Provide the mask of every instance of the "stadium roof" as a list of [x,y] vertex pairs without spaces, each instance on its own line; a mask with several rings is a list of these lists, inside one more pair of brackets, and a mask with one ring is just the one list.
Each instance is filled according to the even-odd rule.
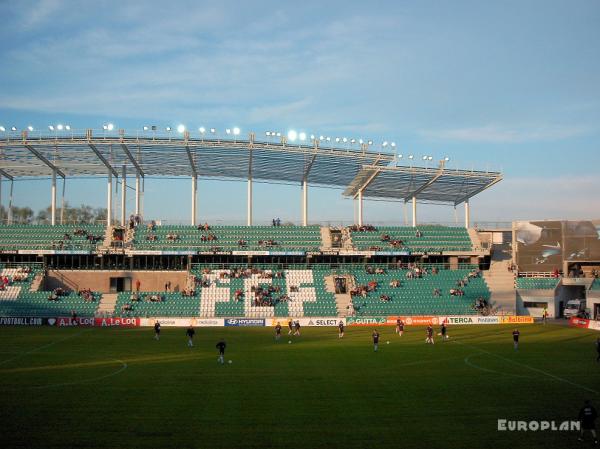
[[186,133],[180,138],[145,136],[128,137],[122,130],[116,135],[95,137],[88,130],[85,135],[55,136],[49,135],[29,136],[27,132],[0,140],[0,175],[6,178],[50,177],[55,169],[59,177],[106,176],[109,172],[119,177],[125,165],[127,175],[154,176],[194,176],[230,179],[253,179],[258,181],[300,184],[305,180],[310,185],[345,188],[344,196],[356,197],[361,189],[362,196],[390,200],[409,199],[416,195],[418,200],[457,204],[484,190],[502,179],[501,173],[443,169],[443,160],[438,168],[398,166],[396,155],[392,153],[370,151],[365,143],[358,149],[323,147],[324,142],[317,139],[310,144],[291,144],[284,138],[277,142],[256,142],[252,133],[248,139],[192,138]]

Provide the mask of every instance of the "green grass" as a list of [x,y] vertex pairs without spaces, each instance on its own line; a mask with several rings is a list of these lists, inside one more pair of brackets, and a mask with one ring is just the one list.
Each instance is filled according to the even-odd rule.
[[[391,328],[380,328],[383,343],[378,353],[373,353],[369,328],[348,328],[345,339],[339,340],[335,328],[307,328],[288,345],[287,331],[279,344],[274,342],[271,328],[198,328],[194,348],[187,348],[184,329],[163,329],[160,342],[154,341],[152,329],[66,328],[0,328],[0,425],[3,447],[199,448],[397,448],[552,448],[591,447],[590,443],[577,446],[573,432],[497,432],[497,418],[562,420],[574,418],[586,397],[600,407],[600,372],[593,344],[598,333],[554,325],[521,326],[521,350],[513,352],[510,326],[451,327],[449,343],[436,340],[435,346],[424,345],[424,327],[410,328],[400,339]],[[232,365],[218,366],[214,346],[220,336],[228,341],[227,359],[233,359]]]

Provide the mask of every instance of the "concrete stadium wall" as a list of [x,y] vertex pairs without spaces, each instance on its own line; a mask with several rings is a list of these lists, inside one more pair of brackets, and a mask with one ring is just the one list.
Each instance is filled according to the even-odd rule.
[[89,289],[103,293],[110,293],[110,278],[122,277],[124,278],[131,277],[131,287],[134,291],[136,279],[141,281],[140,291],[164,291],[166,282],[171,281],[171,290],[175,292],[183,290],[185,287],[187,275],[187,271],[135,271],[121,270],[117,271],[107,270],[49,270],[44,282],[44,290],[51,290],[55,288],[63,288],[71,290],[90,288]]

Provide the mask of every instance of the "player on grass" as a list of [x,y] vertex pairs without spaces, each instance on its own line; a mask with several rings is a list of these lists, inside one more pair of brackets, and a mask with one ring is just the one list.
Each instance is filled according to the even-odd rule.
[[378,350],[379,334],[377,330],[374,330],[372,334],[373,341],[374,347],[374,352],[377,352]]
[[595,421],[597,418],[597,413],[596,409],[592,406],[589,400],[586,400],[582,408],[579,413],[579,418],[581,425],[580,435],[578,439],[580,441],[584,441],[584,437],[585,431],[589,431],[594,439],[594,442],[597,446],[598,442],[595,426]]
[[158,341],[160,337],[160,330],[161,326],[158,320],[157,320],[154,325],[155,339],[156,340]]
[[289,327],[288,335],[292,335],[293,331],[293,321],[290,317],[288,320],[288,329]]
[[342,320],[341,319],[338,325],[339,330],[338,335],[339,338],[343,338],[344,336],[344,324]]
[[595,344],[596,346],[597,353],[598,355],[596,361],[599,362],[600,362],[600,337],[598,337]]
[[433,329],[431,325],[428,325],[427,329],[426,330],[427,337],[426,338],[426,343],[429,344],[434,344],[433,331]]
[[520,331],[519,333],[518,329],[514,329],[512,333],[513,337],[513,342],[514,350],[518,350],[519,341]]
[[280,340],[281,336],[281,332],[282,328],[281,324],[278,321],[275,327],[275,339],[276,341]]
[[218,343],[217,342],[216,347],[219,351],[218,362],[222,364],[224,364],[224,354],[226,346],[226,341],[225,343],[224,339],[220,339]]
[[440,333],[442,337],[442,340],[446,340],[448,339],[447,328],[445,322],[443,322],[441,326]]
[[398,318],[396,322],[396,333],[400,334],[398,335],[401,336],[402,336],[404,331],[404,323],[401,318]]
[[186,334],[188,338],[188,347],[193,347],[193,338],[195,334],[195,332],[194,328],[190,325],[186,331]]
[[299,320],[296,320],[294,324],[294,328],[295,330],[293,335],[298,336],[300,336],[300,330],[301,326]]

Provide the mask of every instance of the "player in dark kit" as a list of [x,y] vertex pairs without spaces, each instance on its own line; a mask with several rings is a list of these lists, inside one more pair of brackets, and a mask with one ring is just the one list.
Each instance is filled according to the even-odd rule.
[[275,329],[276,335],[275,333],[275,338],[277,341],[280,340],[281,336],[281,332],[282,328],[281,324],[278,321],[276,327],[275,325]]
[[338,325],[339,331],[338,336],[339,338],[343,338],[344,336],[344,325],[343,321],[340,321]]
[[296,320],[294,326],[295,330],[294,335],[299,336],[300,336],[300,328],[301,326],[299,320]]
[[442,323],[441,330],[440,328],[440,333],[442,337],[442,340],[447,340],[448,338],[447,332],[447,328],[445,323]]
[[596,346],[597,353],[598,355],[596,361],[599,362],[600,362],[600,337],[598,337],[595,344]]
[[429,344],[434,344],[433,333],[433,329],[431,325],[428,325],[426,332],[427,335],[426,339],[426,343]]
[[290,318],[288,321],[288,326],[289,330],[288,335],[292,335],[293,331],[293,320]]
[[595,426],[595,421],[597,418],[597,413],[596,409],[592,406],[589,400],[585,400],[584,406],[579,413],[579,418],[581,425],[580,435],[578,440],[583,442],[584,438],[585,431],[590,431],[594,439],[594,443],[598,445],[598,441]]
[[186,334],[188,337],[188,345],[189,347],[193,347],[193,338],[195,334],[195,331],[193,327],[191,326],[186,330]]
[[218,362],[222,364],[224,364],[224,354],[226,346],[226,342],[222,339],[216,344],[216,347],[219,351]]
[[520,332],[517,330],[519,329],[514,329],[512,333],[513,336],[514,350],[518,350],[519,340]]
[[404,329],[404,322],[399,318],[398,317],[396,324],[396,333],[397,333],[401,336],[403,335]]
[[372,334],[373,341],[374,347],[374,351],[377,352],[378,350],[379,334],[377,330],[374,330]]
[[158,340],[159,340],[160,336],[160,330],[161,326],[159,322],[157,320],[154,325],[155,339]]

